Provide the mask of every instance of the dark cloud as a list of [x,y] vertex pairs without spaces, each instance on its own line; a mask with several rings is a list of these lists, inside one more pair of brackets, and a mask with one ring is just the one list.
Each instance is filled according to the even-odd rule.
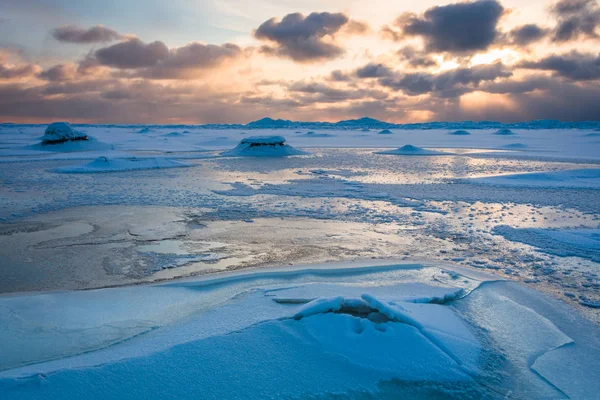
[[306,17],[299,13],[288,14],[280,21],[272,18],[261,24],[253,34],[256,38],[273,42],[274,46],[263,46],[262,50],[267,53],[288,57],[296,61],[305,62],[335,58],[344,53],[343,49],[331,41],[333,37],[349,20],[347,16],[341,13],[333,13],[323,12],[321,13],[312,13]]
[[193,73],[199,69],[210,68],[220,64],[225,60],[240,56],[244,52],[241,48],[233,44],[213,45],[194,42],[178,48],[168,49],[163,42],[157,41],[147,44],[136,38],[132,38],[114,45],[100,49],[89,55],[80,62],[80,70],[85,71],[101,65],[127,70],[127,69],[136,71],[120,74],[124,77],[146,77],[156,79],[182,79],[193,77]]
[[597,28],[600,26],[600,8],[596,0],[561,0],[554,4],[550,9],[551,13],[555,15],[558,21],[553,34],[553,42],[564,42],[581,38],[598,38]]
[[584,54],[576,52],[572,52],[564,55],[552,55],[536,61],[525,61],[518,64],[518,67],[530,69],[534,69],[552,71],[556,75],[572,80],[580,81],[591,80],[596,80],[600,79],[600,55]]
[[437,6],[429,9],[421,16],[410,13],[401,15],[394,24],[396,29],[389,27],[384,28],[384,34],[397,40],[409,37],[421,37],[424,41],[426,50],[433,52],[463,53],[487,49],[501,33],[497,30],[497,23],[505,10],[497,0],[479,0],[472,2],[456,3],[443,6]]
[[431,67],[439,65],[436,60],[422,51],[418,50],[411,46],[406,46],[398,50],[396,53],[402,61],[404,61],[409,65],[416,68],[423,67]]
[[518,46],[526,46],[530,44],[541,40],[547,36],[548,30],[539,26],[535,24],[527,24],[515,28],[511,30],[508,34],[508,39],[509,43]]
[[376,78],[390,76],[393,74],[393,71],[388,67],[382,64],[369,63],[369,64],[359,68],[355,71],[355,75],[359,78]]
[[105,27],[101,25],[94,26],[87,29],[71,25],[66,26],[58,27],[52,31],[52,36],[58,41],[71,43],[82,44],[108,42],[118,40],[123,36],[114,30]]
[[131,39],[97,50],[94,54],[96,59],[100,64],[113,67],[125,69],[130,68],[137,68],[150,67],[154,66],[160,62],[166,60],[169,56],[169,50],[163,42],[157,41],[147,44],[136,38]]
[[440,98],[454,98],[473,91],[477,89],[482,82],[493,81],[500,78],[507,78],[513,75],[503,64],[498,62],[493,64],[478,65],[468,68],[464,67],[443,72],[438,74],[422,73],[412,73],[400,75],[393,77],[380,78],[379,83],[384,86],[399,90],[410,96],[421,95],[429,93]]
[[335,70],[331,72],[329,76],[329,80],[339,82],[346,82],[351,80],[351,79],[347,74],[340,70]]
[[77,69],[74,65],[70,64],[59,64],[42,71],[39,75],[40,78],[50,81],[65,81],[73,79],[76,75]]

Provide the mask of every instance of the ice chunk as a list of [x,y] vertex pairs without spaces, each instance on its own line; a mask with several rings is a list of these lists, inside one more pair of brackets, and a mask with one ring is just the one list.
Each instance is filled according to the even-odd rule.
[[387,150],[375,153],[378,154],[403,155],[429,156],[434,155],[447,155],[451,153],[448,153],[425,149],[411,145],[406,145],[402,147],[394,150]]
[[72,128],[70,124],[66,122],[52,122],[46,129],[44,135],[41,139],[43,144],[50,144],[63,143],[69,141],[84,140],[88,140],[88,136],[84,133],[76,130]]
[[338,311],[342,306],[344,300],[343,297],[333,297],[331,298],[318,298],[306,304],[299,309],[294,316],[294,319],[301,319],[305,317],[322,313]]
[[385,129],[377,133],[379,134],[383,134],[386,135],[394,133],[388,129]]
[[233,149],[220,154],[224,156],[274,156],[276,157],[296,155],[303,155],[308,153],[297,149],[286,144],[286,139],[281,136],[255,136],[245,138]]

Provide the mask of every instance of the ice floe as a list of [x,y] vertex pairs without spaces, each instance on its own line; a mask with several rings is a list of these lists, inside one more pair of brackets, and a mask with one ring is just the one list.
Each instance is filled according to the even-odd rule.
[[294,155],[303,155],[308,153],[288,145],[285,138],[281,136],[254,136],[245,138],[233,149],[220,154],[224,156],[241,156],[260,157],[264,156],[271,157],[282,157]]

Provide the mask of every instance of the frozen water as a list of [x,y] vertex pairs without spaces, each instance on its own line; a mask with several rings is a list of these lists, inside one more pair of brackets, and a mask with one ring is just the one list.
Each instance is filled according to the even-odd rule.
[[112,159],[103,156],[98,158],[90,163],[81,165],[57,168],[53,171],[63,173],[95,173],[110,172],[129,171],[151,169],[178,168],[192,166],[183,162],[162,158],[145,158],[139,159],[135,158],[121,159]]
[[287,145],[284,137],[280,136],[256,136],[244,138],[237,147],[231,150],[221,153],[224,156],[242,156],[259,157],[263,156],[272,157],[278,157],[296,155],[302,155],[307,153]]
[[54,122],[47,127],[42,138],[41,137],[42,142],[47,144],[67,142],[67,141],[86,140],[88,139],[87,135],[72,128],[70,124],[65,122]]
[[378,152],[378,154],[402,155],[420,155],[424,156],[437,155],[447,155],[448,153],[443,152],[439,151],[429,150],[410,145],[406,145],[394,150],[389,150]]

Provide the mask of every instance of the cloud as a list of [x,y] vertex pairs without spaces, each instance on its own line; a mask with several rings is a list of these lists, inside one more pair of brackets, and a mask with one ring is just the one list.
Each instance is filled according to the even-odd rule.
[[508,34],[508,39],[509,43],[521,47],[523,47],[535,42],[540,41],[548,35],[548,29],[542,28],[535,24],[527,24],[515,28],[511,30]]
[[4,80],[19,79],[24,78],[31,77],[38,73],[40,70],[39,66],[32,64],[23,64],[15,65],[4,63],[0,63],[0,80]]
[[94,26],[87,29],[71,25],[55,28],[52,32],[52,36],[57,40],[63,42],[80,44],[84,44],[108,42],[118,40],[122,38],[122,35],[112,29],[99,25]]
[[98,66],[104,66],[133,71],[121,74],[123,78],[145,77],[155,79],[183,79],[193,77],[193,72],[202,69],[211,68],[219,65],[226,60],[241,56],[244,52],[239,46],[229,43],[221,45],[216,45],[193,42],[181,47],[169,49],[163,42],[157,41],[147,44],[136,38],[132,38],[127,40],[96,51],[89,55],[80,62],[80,70],[85,71]]
[[405,46],[396,52],[400,59],[404,61],[409,65],[416,68],[419,67],[431,67],[439,65],[436,60],[422,51],[418,50],[411,46]]
[[383,27],[383,34],[397,40],[413,37],[419,37],[423,39],[427,51],[434,52],[464,53],[487,49],[501,35],[496,26],[504,11],[502,6],[497,0],[480,0],[472,2],[455,3],[443,6],[437,6],[426,10],[424,14],[419,16],[413,13],[405,13],[396,20],[393,27]]
[[259,26],[254,35],[257,39],[271,41],[273,45],[262,46],[262,50],[267,53],[287,57],[300,62],[306,62],[336,58],[344,53],[343,49],[333,42],[334,35],[345,25],[349,23],[349,18],[341,13],[333,13],[324,12],[320,13],[312,13],[305,17],[303,14],[297,13],[288,14],[280,21],[274,18],[268,20]]
[[100,64],[123,69],[132,68],[154,67],[160,61],[166,60],[169,56],[169,50],[163,42],[157,41],[147,44],[136,38],[131,39],[97,50],[94,54],[96,59]]
[[370,63],[355,70],[355,75],[360,78],[376,78],[388,76],[392,75],[393,71],[388,67],[382,64]]
[[553,42],[564,42],[578,39],[579,38],[598,38],[599,36],[596,31],[600,23],[600,8],[595,0],[561,0],[554,4],[550,9],[551,13],[555,15],[558,21],[553,33]]
[[38,76],[42,79],[50,81],[65,81],[73,79],[76,76],[77,70],[76,66],[72,64],[59,64],[42,71]]
[[600,79],[600,55],[584,54],[575,51],[570,53],[562,55],[551,55],[536,61],[524,61],[518,64],[519,68],[534,69],[552,71],[556,75],[572,80],[578,81],[595,80]]
[[500,78],[507,78],[512,76],[512,72],[507,69],[502,63],[498,62],[493,64],[486,64],[478,65],[468,68],[462,67],[436,74],[417,72],[419,73],[397,74],[392,77],[380,78],[379,83],[384,86],[399,90],[410,96],[422,95],[429,93],[440,98],[455,98],[476,90],[481,83],[487,81],[493,81]]

